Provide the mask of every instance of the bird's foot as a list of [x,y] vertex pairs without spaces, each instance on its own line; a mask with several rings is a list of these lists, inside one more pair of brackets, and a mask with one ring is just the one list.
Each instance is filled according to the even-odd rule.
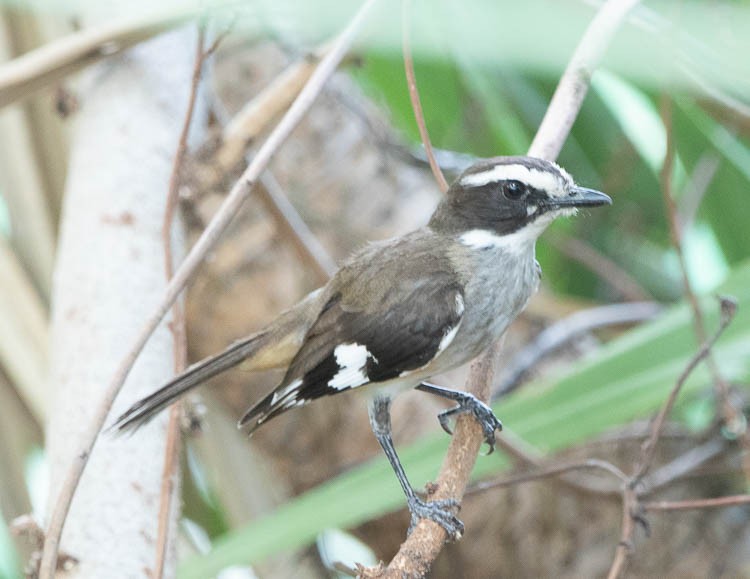
[[452,435],[453,433],[450,427],[450,418],[455,415],[462,414],[470,414],[475,418],[482,428],[485,442],[489,445],[489,455],[494,451],[495,441],[495,431],[502,431],[502,424],[489,406],[470,394],[462,392],[456,392],[456,396],[452,398],[458,403],[458,406],[442,412],[438,415],[438,419],[442,427],[447,433]]
[[461,537],[464,531],[464,524],[452,512],[460,507],[458,501],[451,499],[437,500],[427,502],[415,496],[408,500],[408,507],[411,514],[411,522],[408,532],[409,536],[413,530],[421,519],[428,519],[433,521],[443,527],[447,534],[449,541],[458,541]]

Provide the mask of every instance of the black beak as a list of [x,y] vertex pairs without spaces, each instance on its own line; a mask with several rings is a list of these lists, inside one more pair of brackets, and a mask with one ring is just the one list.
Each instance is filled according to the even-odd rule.
[[612,204],[611,198],[607,195],[598,191],[574,185],[571,189],[568,196],[550,199],[547,203],[547,205],[554,208],[575,207],[589,207],[603,205],[608,205]]

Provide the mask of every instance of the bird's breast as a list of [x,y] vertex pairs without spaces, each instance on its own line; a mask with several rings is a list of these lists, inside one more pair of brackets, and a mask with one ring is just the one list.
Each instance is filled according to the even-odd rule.
[[500,338],[510,324],[526,306],[529,300],[538,288],[540,277],[532,246],[529,252],[514,254],[504,252],[487,250],[472,256],[472,267],[464,287],[465,312],[458,332],[450,348],[453,352],[446,352],[450,358],[461,359],[459,363],[465,362],[479,354],[492,342]]

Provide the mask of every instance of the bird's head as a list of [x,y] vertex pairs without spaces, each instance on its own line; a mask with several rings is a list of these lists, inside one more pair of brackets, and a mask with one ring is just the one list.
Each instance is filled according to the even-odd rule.
[[429,226],[437,232],[466,235],[475,232],[468,237],[469,242],[484,243],[492,237],[497,240],[515,233],[515,238],[531,241],[535,240],[556,217],[575,214],[577,208],[611,204],[611,199],[603,193],[578,186],[567,172],[554,163],[533,157],[496,157],[478,162],[466,170],[452,185],[430,220]]

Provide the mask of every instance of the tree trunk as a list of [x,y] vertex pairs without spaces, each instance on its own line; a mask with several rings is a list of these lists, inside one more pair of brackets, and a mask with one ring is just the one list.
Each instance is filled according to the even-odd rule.
[[[69,174],[63,209],[59,249],[53,283],[51,381],[54,398],[46,437],[51,479],[50,496],[54,500],[81,437],[114,371],[166,285],[161,231],[170,171],[188,99],[196,36],[191,28],[157,38],[90,70],[80,88],[81,109],[77,114],[72,135]],[[155,560],[161,480],[165,457],[166,412],[130,438],[106,432],[99,437],[71,508],[62,537],[61,551],[78,559],[78,565],[64,577],[148,577]],[[114,408],[116,414],[167,379],[173,372],[173,341],[166,322],[155,333],[137,363]],[[173,544],[167,559],[167,577],[174,560]],[[173,509],[171,524],[174,532],[178,509]],[[202,126],[199,112],[193,128]]]

